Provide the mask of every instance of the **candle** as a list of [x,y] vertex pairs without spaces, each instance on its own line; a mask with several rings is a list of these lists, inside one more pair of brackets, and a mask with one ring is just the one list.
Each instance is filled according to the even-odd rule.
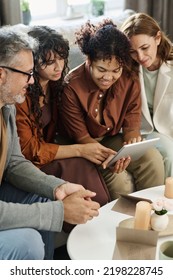
[[135,229],[148,230],[150,226],[151,209],[151,204],[149,202],[145,201],[140,201],[136,204],[136,208],[134,222],[134,227]]
[[165,189],[164,196],[168,198],[173,198],[173,177],[167,177],[165,181]]

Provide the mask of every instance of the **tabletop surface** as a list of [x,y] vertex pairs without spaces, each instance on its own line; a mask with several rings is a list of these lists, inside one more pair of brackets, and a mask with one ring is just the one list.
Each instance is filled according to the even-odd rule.
[[[116,240],[116,228],[120,221],[132,217],[127,215],[117,212],[111,210],[116,201],[116,199],[100,208],[99,212],[99,216],[84,224],[76,226],[69,235],[67,242],[67,248],[69,256],[73,260],[112,260],[112,258]],[[131,195],[146,198],[153,200],[164,196],[164,186],[159,186],[151,188],[132,193]],[[168,236],[166,237],[159,237],[157,245],[156,254],[156,259],[158,259],[158,249],[161,243],[166,240],[173,240],[173,236]],[[173,215],[173,211],[168,213]]]

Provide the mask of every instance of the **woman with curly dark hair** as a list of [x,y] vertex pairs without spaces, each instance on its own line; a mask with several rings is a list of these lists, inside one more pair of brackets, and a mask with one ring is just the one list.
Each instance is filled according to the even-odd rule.
[[[17,117],[16,115],[18,133],[23,154],[39,168],[44,172],[74,183],[82,184],[84,187],[97,193],[94,199],[102,205],[109,201],[109,195],[103,179],[96,166],[87,159],[90,150],[94,150],[96,146],[92,144],[86,145],[81,144],[67,145],[59,145],[55,140],[58,124],[58,99],[63,90],[63,80],[68,71],[69,42],[61,35],[51,28],[44,26],[35,26],[27,33],[38,40],[39,46],[38,50],[34,52],[34,63],[35,61],[34,77],[35,83],[29,86],[25,102],[16,106],[17,110]],[[110,149],[105,148],[106,151]]]
[[130,43],[126,36],[121,32],[111,20],[107,19],[96,25],[86,22],[76,34],[76,41],[83,54],[86,54],[86,61],[75,69],[70,72],[65,79],[66,83],[62,96],[61,121],[67,132],[69,137],[73,139],[76,143],[84,144],[89,143],[101,143],[100,149],[92,156],[96,160],[107,186],[112,199],[117,198],[117,192],[131,192],[133,187],[125,169],[133,175],[134,185],[137,190],[164,184],[164,167],[162,158],[158,150],[154,148],[145,153],[139,160],[133,161],[128,157],[116,162],[113,169],[106,168],[108,162],[112,156],[108,153],[102,153],[101,147],[108,147],[116,152],[125,143],[132,143],[142,141],[140,132],[141,112],[140,88],[137,73],[132,67],[132,60],[130,54]]

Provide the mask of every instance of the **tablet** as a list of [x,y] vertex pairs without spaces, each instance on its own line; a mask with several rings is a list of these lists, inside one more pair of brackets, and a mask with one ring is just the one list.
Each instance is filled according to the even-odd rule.
[[136,160],[140,158],[147,150],[155,146],[155,145],[159,140],[161,138],[152,138],[154,139],[144,140],[143,141],[130,144],[124,145],[111,160],[108,164],[108,167],[113,165],[116,161],[124,157],[126,157],[130,156],[131,158],[131,160]]

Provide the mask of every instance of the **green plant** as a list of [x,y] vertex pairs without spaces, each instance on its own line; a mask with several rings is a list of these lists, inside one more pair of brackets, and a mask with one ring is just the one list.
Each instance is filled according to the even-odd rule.
[[105,4],[105,0],[91,0],[92,6],[92,14],[96,16],[99,16],[104,14]]
[[105,0],[91,0],[91,3],[95,5],[104,5],[105,4]]
[[21,8],[22,12],[25,12],[30,10],[29,3],[27,0],[21,0],[21,1],[20,5],[21,3]]

